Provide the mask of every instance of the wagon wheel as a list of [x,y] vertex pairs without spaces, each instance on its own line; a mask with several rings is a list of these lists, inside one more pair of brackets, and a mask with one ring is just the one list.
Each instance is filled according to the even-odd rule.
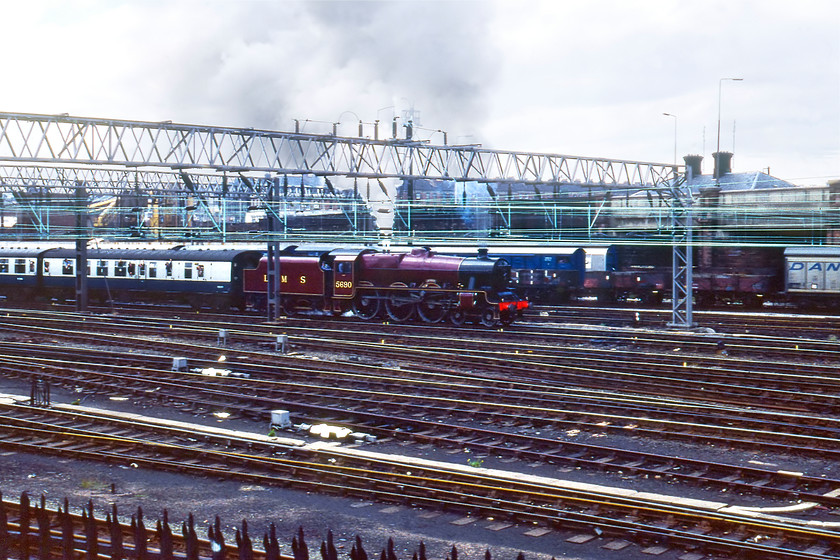
[[487,309],[482,311],[480,321],[483,326],[490,328],[496,326],[498,321],[494,315],[494,311],[491,309]]
[[370,320],[376,317],[380,311],[381,303],[379,294],[375,291],[365,291],[358,294],[352,303],[352,309],[354,314],[362,320]]
[[413,317],[417,307],[416,304],[417,299],[414,294],[400,289],[406,287],[403,283],[392,284],[392,288],[398,288],[390,292],[385,302],[385,309],[388,316],[395,322],[402,322],[410,320]]
[[[424,322],[431,323],[437,323],[442,321],[446,316],[448,309],[448,303],[446,300],[446,294],[433,291],[431,292],[423,292],[423,297],[417,308],[418,315]],[[429,289],[438,289],[441,287],[433,282],[422,287]]]
[[463,325],[466,321],[467,315],[463,309],[457,308],[450,312],[449,317],[451,323],[457,326]]

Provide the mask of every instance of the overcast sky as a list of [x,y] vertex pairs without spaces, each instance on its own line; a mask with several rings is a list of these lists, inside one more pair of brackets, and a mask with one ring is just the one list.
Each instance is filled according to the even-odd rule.
[[304,131],[327,132],[331,122],[341,121],[340,134],[357,135],[359,122],[385,121],[379,136],[390,135],[392,117],[413,108],[420,126],[414,137],[440,143],[445,129],[450,143],[478,143],[491,148],[658,162],[673,161],[675,119],[679,162],[686,153],[704,154],[704,171],[709,173],[717,139],[718,95],[721,91],[721,150],[734,151],[733,171],[762,170],[799,184],[821,184],[840,177],[840,2],[833,0],[774,0],[430,1],[412,0],[384,2],[245,0],[78,0],[2,0],[0,112],[67,113],[77,116],[291,130],[300,118]]

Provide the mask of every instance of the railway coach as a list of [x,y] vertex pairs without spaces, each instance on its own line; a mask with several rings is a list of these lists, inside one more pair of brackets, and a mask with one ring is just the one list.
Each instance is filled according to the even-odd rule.
[[824,246],[822,247],[806,247],[786,248],[784,252],[785,266],[785,288],[789,299],[800,306],[805,305],[821,304],[837,307],[840,294],[840,247]]
[[39,258],[43,250],[34,248],[30,249],[16,248],[0,250],[0,294],[9,299],[30,299],[36,294],[39,286]]
[[[105,302],[114,299],[145,301],[175,301],[189,304],[195,308],[210,307],[217,309],[245,308],[242,286],[243,269],[256,267],[263,252],[246,250],[122,249],[88,249],[87,254],[87,280],[90,298]],[[0,289],[7,298],[25,300],[36,296],[72,299],[75,295],[76,251],[68,248],[51,248],[38,251],[7,250],[0,252]],[[2,273],[4,260],[7,264],[8,273]]]

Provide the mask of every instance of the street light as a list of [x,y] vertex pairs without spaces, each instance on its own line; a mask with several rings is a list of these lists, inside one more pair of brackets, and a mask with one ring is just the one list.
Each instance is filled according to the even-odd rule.
[[677,116],[666,112],[662,115],[672,117],[674,120],[674,164],[676,167],[677,161]]
[[[720,154],[720,138],[721,116],[721,101],[722,81],[743,81],[743,78],[721,78],[719,81],[718,113],[717,128],[717,136],[716,153]],[[720,175],[719,155],[717,154],[715,164],[715,179],[719,179]]]

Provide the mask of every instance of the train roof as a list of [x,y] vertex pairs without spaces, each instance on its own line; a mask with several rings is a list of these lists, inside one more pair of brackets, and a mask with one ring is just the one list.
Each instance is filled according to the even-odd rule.
[[572,255],[580,251],[588,253],[605,253],[609,251],[610,247],[561,246],[458,246],[436,245],[431,247],[432,251],[442,254],[450,254],[473,255],[478,254],[479,249],[486,249],[490,256],[519,255],[560,255],[565,256]]
[[789,247],[784,250],[785,257],[840,257],[840,246],[807,246],[803,247]]
[[[137,260],[158,261],[196,261],[219,262],[231,261],[243,254],[261,255],[260,251],[236,250],[203,250],[163,249],[159,250],[151,249],[131,249],[127,250],[111,249],[87,249],[87,259]],[[51,258],[75,258],[77,252],[73,249],[58,248],[44,251],[44,257]]]
[[0,258],[26,258],[28,257],[33,258],[38,256],[45,250],[42,248],[12,248],[10,249],[0,249]]

